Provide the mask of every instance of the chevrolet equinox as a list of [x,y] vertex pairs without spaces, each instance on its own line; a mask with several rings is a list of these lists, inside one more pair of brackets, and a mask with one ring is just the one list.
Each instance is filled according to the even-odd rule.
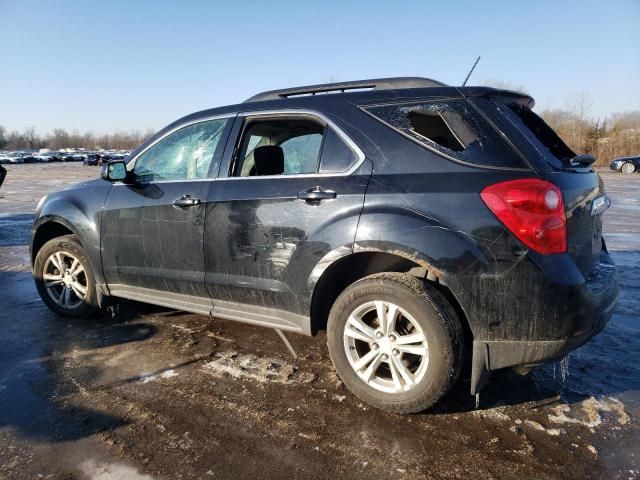
[[355,395],[373,406],[399,413],[418,412],[436,403],[460,377],[464,362],[470,362],[470,390],[476,395],[492,370],[511,368],[521,371],[562,358],[597,334],[611,317],[618,295],[617,274],[602,237],[602,215],[610,204],[601,180],[592,168],[593,156],[575,154],[532,110],[534,99],[524,94],[485,87],[452,87],[426,78],[391,78],[300,87],[261,93],[240,104],[193,113],[164,128],[126,158],[103,166],[101,178],[75,185],[43,198],[37,207],[30,248],[36,287],[45,304],[61,316],[87,317],[118,297],[308,335],[325,329],[330,357],[339,376]]

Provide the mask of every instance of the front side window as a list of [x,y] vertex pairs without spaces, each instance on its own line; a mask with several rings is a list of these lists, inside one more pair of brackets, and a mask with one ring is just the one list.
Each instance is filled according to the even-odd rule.
[[219,119],[198,123],[187,126],[169,135],[140,155],[136,161],[134,172],[138,180],[143,182],[208,178],[214,158],[228,119]]
[[375,117],[421,144],[451,157],[470,163],[490,166],[511,167],[522,167],[522,161],[515,153],[499,136],[498,132],[471,106],[465,100],[451,100],[418,103],[385,105],[366,107],[367,111]]

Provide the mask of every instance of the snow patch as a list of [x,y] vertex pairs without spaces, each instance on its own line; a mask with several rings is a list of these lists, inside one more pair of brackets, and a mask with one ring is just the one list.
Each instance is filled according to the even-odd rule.
[[595,428],[599,426],[603,423],[603,414],[610,414],[614,416],[617,422],[621,425],[627,425],[630,421],[630,415],[625,411],[623,403],[617,399],[610,397],[602,397],[600,398],[590,397],[585,400],[578,403],[572,406],[564,404],[556,406],[552,408],[553,413],[548,416],[549,420],[554,423],[561,424],[572,423],[582,425],[588,428]]
[[140,383],[146,383],[160,379],[165,379],[174,377],[179,375],[172,369],[168,369],[159,374],[152,375],[148,374],[144,374],[140,376]]
[[152,476],[144,474],[140,474],[136,469],[127,465],[115,463],[98,463],[92,460],[88,460],[81,463],[78,467],[92,480],[153,480]]
[[511,417],[505,413],[506,409],[505,407],[495,407],[490,409],[482,410],[476,410],[472,412],[473,415],[479,417],[483,419],[487,419],[500,422],[506,422],[511,421]]
[[304,383],[310,382],[316,377],[310,373],[300,372],[297,366],[288,363],[278,358],[266,357],[259,357],[253,354],[238,354],[238,352],[230,350],[216,354],[219,358],[205,364],[203,368],[216,376],[221,377],[227,375],[237,379],[255,380],[262,383],[271,382],[283,384]]

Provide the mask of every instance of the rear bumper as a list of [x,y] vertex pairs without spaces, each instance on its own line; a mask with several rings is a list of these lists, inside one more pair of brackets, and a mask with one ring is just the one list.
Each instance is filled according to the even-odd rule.
[[619,294],[618,278],[615,266],[606,252],[602,252],[598,270],[586,283],[573,287],[570,297],[574,307],[572,315],[566,315],[564,320],[569,321],[574,326],[572,335],[565,338],[545,340],[474,340],[471,386],[471,393],[475,394],[479,392],[487,378],[490,371],[511,367],[524,366],[533,366],[556,361],[564,357],[570,352],[583,345],[602,330],[613,315]]

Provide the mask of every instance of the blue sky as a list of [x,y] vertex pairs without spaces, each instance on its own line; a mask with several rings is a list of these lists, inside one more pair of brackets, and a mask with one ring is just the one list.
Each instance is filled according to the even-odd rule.
[[586,1],[437,1],[367,2],[240,1],[64,1],[0,0],[0,125],[19,130],[32,125],[43,134],[55,127],[100,133],[116,130],[159,128],[186,113],[241,101],[261,90],[329,81],[391,76],[427,76],[452,84],[460,84],[477,55],[483,56],[469,84],[498,80],[524,86],[537,100],[537,109],[564,106],[568,98],[584,91],[592,101],[591,114],[602,117],[612,112],[640,109],[640,0]]

